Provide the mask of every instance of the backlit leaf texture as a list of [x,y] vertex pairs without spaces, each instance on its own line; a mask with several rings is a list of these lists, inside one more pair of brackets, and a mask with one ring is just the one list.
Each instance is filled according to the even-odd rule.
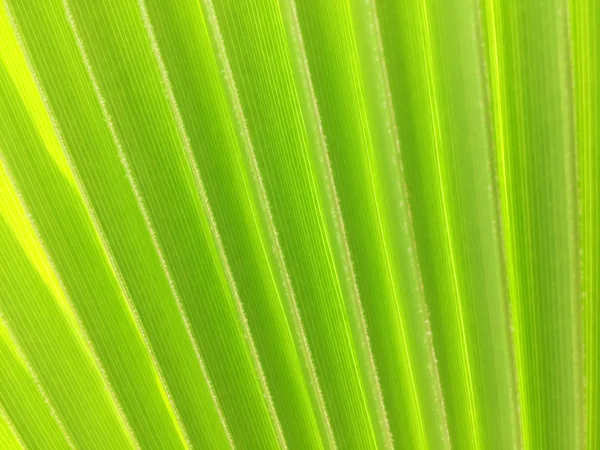
[[0,448],[197,449],[594,449],[598,447],[598,343],[600,108],[598,63],[600,7],[595,0],[53,0],[2,0],[0,11]]

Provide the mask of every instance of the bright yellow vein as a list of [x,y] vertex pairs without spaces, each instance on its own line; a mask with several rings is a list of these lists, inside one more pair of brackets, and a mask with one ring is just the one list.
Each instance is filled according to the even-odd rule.
[[600,201],[599,191],[600,173],[600,89],[598,52],[600,51],[600,42],[597,31],[600,24],[600,8],[596,1],[570,1],[570,26],[573,57],[577,137],[579,188],[581,218],[580,229],[582,268],[583,272],[582,289],[584,318],[585,372],[586,449],[597,448],[600,444],[599,421],[600,393],[599,352],[600,338],[599,319],[600,293],[599,289],[600,269],[600,243],[599,239],[600,221],[599,211]]

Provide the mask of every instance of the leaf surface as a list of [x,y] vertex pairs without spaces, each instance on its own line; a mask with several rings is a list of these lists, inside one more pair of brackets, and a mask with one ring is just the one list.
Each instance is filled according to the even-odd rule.
[[7,417],[25,445],[32,447],[50,446],[59,449],[70,449],[70,439],[55,410],[49,403],[48,397],[42,389],[37,378],[14,342],[4,324],[0,322],[0,402]]
[[429,307],[434,346],[438,360],[451,443],[456,448],[514,448],[519,442],[518,408],[512,346],[509,331],[508,303],[500,229],[493,147],[482,42],[481,24],[477,1],[451,1],[440,4],[426,0],[422,1],[390,2],[383,0],[376,2],[400,143],[400,152],[405,171],[426,300]]
[[523,445],[527,448],[561,448],[567,446],[581,447],[584,439],[583,352],[579,251],[574,105],[568,25],[568,1],[555,0],[550,2],[484,1],[488,43],[488,57],[493,104],[494,126],[506,253],[506,262],[515,340],[522,422]]

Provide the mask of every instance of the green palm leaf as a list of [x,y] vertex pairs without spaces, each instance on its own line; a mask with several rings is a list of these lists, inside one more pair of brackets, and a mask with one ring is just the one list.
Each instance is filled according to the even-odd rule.
[[445,0],[245,0],[118,0],[2,0],[0,20],[0,448],[392,448],[423,449],[596,448],[598,440],[597,307],[598,100],[596,64],[598,11],[593,0]]

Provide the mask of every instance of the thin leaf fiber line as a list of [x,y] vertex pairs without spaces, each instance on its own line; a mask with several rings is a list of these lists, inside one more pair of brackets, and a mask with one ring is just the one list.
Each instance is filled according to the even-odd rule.
[[[197,360],[208,387],[212,399],[230,445],[234,449],[234,445],[217,397],[215,393],[195,338],[192,333],[189,319],[183,306],[161,248],[151,221],[144,203],[143,197],[139,190],[116,130],[111,116],[106,106],[105,100],[93,71],[92,67],[79,34],[67,0],[62,0],[69,24],[75,37],[80,54],[93,87],[111,136],[116,147],[127,178],[133,191],[139,208],[157,254],[162,268],[168,281],[171,292],[175,300],[188,337],[191,342]],[[173,406],[177,419],[184,433],[185,429],[174,404]],[[189,440],[186,433],[186,442],[191,447]]]
[[[7,176],[15,191],[19,200],[20,204],[29,220],[36,236],[48,262],[49,266],[61,289],[63,299],[69,309],[65,313],[73,328],[77,341],[99,373],[104,386],[105,391],[110,399],[127,437],[128,437],[133,448],[137,449],[141,448],[129,423],[116,394],[107,376],[102,363],[96,352],[92,342],[89,337],[74,305],[70,299],[66,289],[41,236],[37,228],[35,221],[31,215],[26,203],[16,185],[9,168],[4,159],[2,152],[0,152],[0,163],[3,167]],[[12,22],[15,28],[17,23]],[[34,79],[37,79],[34,74]]]
[[56,135],[65,155],[68,165],[72,172],[82,200],[90,217],[93,227],[109,266],[121,290],[121,294],[127,304],[127,308],[136,330],[139,334],[146,349],[157,378],[159,391],[172,418],[177,432],[183,443],[189,448],[189,441],[184,430],[178,422],[178,416],[166,384],[163,377],[134,304],[127,289],[126,284],[121,274],[113,254],[87,194],[85,187],[72,160],[71,156],[45,91],[30,60],[28,51],[22,46],[23,51],[39,92],[45,105]]
[[568,69],[559,71],[559,77],[562,85],[560,91],[560,104],[563,115],[567,117],[567,131],[564,144],[569,150],[564,153],[565,162],[564,166],[566,181],[569,187],[569,194],[567,198],[568,218],[577,218],[569,221],[572,248],[571,257],[576,267],[571,266],[571,271],[575,272],[571,278],[572,282],[571,288],[575,293],[574,312],[575,324],[573,332],[573,353],[575,357],[575,376],[583,378],[583,384],[578,388],[578,380],[575,389],[575,403],[580,405],[580,418],[576,422],[576,438],[579,445],[585,445],[587,420],[586,410],[587,406],[585,395],[585,332],[583,319],[585,311],[583,293],[584,266],[582,256],[582,234],[579,225],[583,216],[581,191],[577,188],[581,185],[579,165],[579,155],[577,141],[578,118],[576,105],[575,76],[574,72],[575,55],[573,46],[569,2],[565,0],[560,4],[558,13],[560,34],[558,47],[559,61],[568,61],[562,66]]
[[7,336],[10,340],[14,350],[21,363],[29,376],[33,381],[44,402],[50,410],[50,414],[62,433],[68,445],[71,449],[75,449],[76,447],[67,428],[63,423],[53,403],[40,382],[36,372],[20,346],[18,339],[17,339],[0,310],[0,325],[5,328]]
[[[571,125],[573,124],[570,119],[574,116],[572,111],[565,115],[565,101],[571,94],[563,92],[569,90],[569,79],[564,78],[561,64],[557,69],[559,81],[559,114],[567,119],[563,121],[564,135],[563,144],[566,150],[562,152],[564,157],[562,166],[566,182],[565,191],[576,195],[572,188],[572,179],[570,171],[572,167],[570,158],[575,147],[571,138],[574,136]],[[579,244],[577,225],[572,228],[573,221],[569,220],[578,212],[572,210],[571,196],[567,194],[567,227],[569,231],[567,239],[571,245],[568,250],[575,249],[575,256],[572,251],[567,253],[575,263],[575,270],[573,270],[573,264],[569,264],[569,271],[561,271],[560,280],[569,285],[574,301],[569,304],[572,308],[567,314],[571,313],[572,318],[582,319],[575,312],[578,300],[578,283],[580,275],[576,250]],[[577,319],[571,333],[572,343],[571,352],[563,348],[554,352],[555,361],[563,361],[570,357],[572,358],[572,365],[575,372],[579,371],[579,356],[584,348],[577,348],[577,343],[579,339],[579,323]],[[571,61],[569,52],[563,52],[560,44],[563,39],[569,42],[568,33],[560,33],[560,21],[558,19],[556,29],[556,52],[559,61]],[[574,399],[576,405],[575,410],[579,410],[580,404],[576,380],[573,386],[565,386],[566,382],[559,384],[557,390],[561,394],[574,388],[574,392],[569,393]],[[558,247],[559,226],[553,224],[552,231],[555,245]],[[573,446],[577,448],[581,447],[577,441],[579,437],[579,421],[575,420],[575,442]],[[555,4],[557,17],[562,17],[564,13],[559,6]],[[546,339],[543,344],[547,344],[550,340]],[[560,442],[566,444],[564,438]],[[569,284],[569,279],[575,282]]]
[[466,354],[466,368],[468,400],[471,426],[474,436],[474,442],[475,448],[480,448],[480,442],[479,432],[477,424],[476,411],[468,346],[465,334],[465,327],[457,272],[447,209],[447,202],[440,161],[439,142],[441,140],[439,112],[436,99],[435,84],[432,71],[433,65],[433,61],[432,48],[430,40],[430,29],[428,17],[429,12],[427,6],[429,0],[422,0],[420,10],[425,27],[424,38],[426,62],[427,82],[428,87],[427,91],[432,117],[432,123],[434,127],[434,146],[436,154],[436,166],[438,179],[441,193],[445,235],[450,255],[451,271],[453,286],[455,292],[460,326],[459,332],[462,345]]
[[[527,152],[522,150],[520,155],[524,161],[522,176],[526,184],[532,181],[532,196],[525,198],[534,199],[528,205],[527,214],[531,214],[532,206],[538,200],[546,200],[546,194],[537,195],[534,188],[542,177],[538,175],[535,162],[531,158],[527,158]],[[553,240],[548,242],[550,248],[557,248],[558,225],[552,222],[549,226],[545,223],[535,223],[536,215],[534,212],[532,223],[538,226],[529,226],[526,230],[532,238],[532,248],[539,248],[540,244],[547,244],[539,238],[540,231],[549,230]],[[549,355],[553,362],[559,360],[565,360],[567,356],[573,358],[574,354],[566,354],[562,345],[558,349],[551,345],[550,353],[545,351],[552,340],[538,332],[539,353]],[[549,423],[550,411],[542,406],[546,399],[546,392],[534,385],[538,392],[537,419],[543,424]],[[535,138],[529,131],[529,127],[522,127],[523,133],[528,139],[525,148],[533,148],[532,144],[538,140],[543,141],[547,136],[547,130],[541,130]],[[554,383],[547,385],[547,389],[562,397],[565,390],[564,383],[554,382],[557,380],[550,380]],[[535,430],[537,434],[537,442],[545,442],[546,433],[543,426],[537,426]],[[529,26],[522,26],[520,22],[517,29],[523,31],[522,40],[527,41],[531,35]],[[520,124],[532,123],[535,113],[535,107],[528,110],[524,120]],[[542,271],[534,256],[531,263],[532,271],[538,276]],[[546,46],[538,52],[542,61],[550,53]],[[531,278],[534,294],[531,298],[535,298],[535,293],[543,292],[543,288],[537,289],[535,278]],[[557,185],[555,177],[549,183],[548,192],[553,192]],[[540,308],[541,314],[537,314],[544,322],[548,309]],[[562,284],[565,278],[562,272],[556,278],[558,284]],[[533,81],[537,83],[541,81],[543,75],[537,74]],[[543,364],[539,364],[539,373],[543,374],[546,369]],[[523,67],[525,73],[528,69],[527,65],[529,60],[525,59]],[[522,10],[517,10],[516,14],[520,19]],[[564,446],[559,439],[557,446]],[[526,99],[530,96],[526,94],[521,98]],[[528,166],[525,164],[533,162],[533,165]],[[522,80],[521,73],[517,79]],[[551,69],[559,69],[554,65]],[[539,328],[533,328],[534,333]],[[525,104],[532,104],[528,100]],[[527,86],[522,82],[526,90]]]
[[[312,112],[313,121],[310,126],[317,139],[317,145],[321,149],[320,160],[325,168],[325,194],[333,207],[333,214],[337,243],[342,250],[342,257],[344,261],[344,270],[354,305],[358,312],[359,320],[357,326],[367,355],[366,368],[369,382],[377,407],[378,419],[383,442],[388,446],[392,446],[392,439],[377,372],[373,357],[365,319],[357,284],[338,197],[319,111],[301,30],[295,0],[289,0],[290,10],[290,25],[292,29],[297,51],[295,52],[300,74],[303,90],[308,107]],[[356,367],[357,359],[354,347],[351,342],[356,372],[361,373]],[[362,378],[359,374],[359,379],[364,400],[365,393]],[[376,435],[370,419],[372,433]],[[370,409],[367,405],[366,410],[370,417]],[[328,252],[332,252],[330,243]],[[350,331],[346,330],[347,336]],[[346,317],[345,324],[348,320]]]
[[250,351],[251,355],[267,405],[279,443],[283,448],[287,448],[281,425],[272,399],[268,385],[244,310],[243,305],[239,297],[226,255],[198,168],[194,159],[189,138],[185,129],[184,123],[169,79],[167,70],[162,57],[145,4],[144,0],[137,0],[146,32],[155,60],[160,72],[165,96],[168,100],[177,129],[184,148],[188,163],[193,174],[194,181],[202,203],[217,250],[229,284],[229,288],[237,308],[245,339]]
[[[508,305],[510,338],[512,347],[511,353],[517,357],[512,363],[512,371],[516,388],[516,402],[515,413],[517,421],[517,443],[521,448],[524,444],[524,436],[525,431],[521,406],[523,402],[523,377],[520,369],[524,367],[522,351],[519,350],[523,347],[519,333],[514,331],[514,322],[519,323],[521,319],[521,313],[518,307],[519,303],[516,299],[518,295],[518,288],[515,284],[516,272],[513,259],[516,252],[514,248],[514,239],[512,235],[510,194],[510,186],[506,164],[506,158],[504,104],[504,99],[501,93],[502,82],[501,77],[501,70],[502,64],[499,50],[498,37],[500,27],[496,23],[496,16],[494,12],[494,0],[489,0],[486,5],[490,28],[487,39],[492,42],[489,46],[492,57],[491,69],[493,90],[495,94],[493,98],[495,122],[498,131],[494,133],[498,140],[498,157],[500,164],[501,183],[499,187],[501,192],[501,207],[497,210],[501,221],[500,228],[501,245],[506,256],[503,260],[506,265],[506,274],[509,290],[507,301]],[[507,220],[502,220],[503,209]],[[504,232],[505,239],[502,239]]]
[[572,2],[578,32],[572,33],[572,45],[579,48],[580,56],[575,55],[574,65],[579,79],[577,106],[581,106],[581,116],[576,118],[582,129],[579,135],[581,164],[578,184],[580,191],[580,209],[579,213],[582,231],[582,244],[580,248],[581,284],[584,310],[583,314],[584,320],[585,342],[588,358],[585,362],[585,378],[587,418],[585,432],[588,437],[587,448],[593,448],[597,441],[597,399],[598,361],[595,336],[598,325],[594,318],[599,317],[597,312],[598,296],[593,274],[597,272],[594,254],[596,228],[594,224],[597,220],[597,209],[593,207],[594,193],[593,163],[594,149],[594,111],[594,95],[589,91],[590,85],[594,83],[593,73],[596,68],[596,40],[588,35],[592,32],[591,17],[597,17],[596,10],[590,11],[590,6],[595,7],[594,1]]
[[8,428],[13,435],[20,446],[24,450],[27,448],[24,443],[24,442],[15,426],[6,412],[1,402],[0,405],[0,420],[4,420]]
[[[541,392],[534,387],[530,387],[531,383],[524,377],[523,391],[527,390],[528,398],[524,400],[521,406],[525,411],[533,411],[523,414],[523,435],[525,448],[540,440],[541,432],[536,427],[529,424],[529,419],[539,407]],[[513,25],[511,31],[512,45],[510,49],[515,63],[515,71],[512,81],[517,88],[516,97],[516,108],[517,124],[526,123],[523,111],[523,95],[520,83],[522,79],[522,57],[517,26]],[[533,280],[533,263],[529,252],[525,252],[525,275],[521,274],[520,286],[525,298],[532,298],[534,294],[532,284],[527,285],[527,280]],[[518,161],[522,167],[521,173],[517,174],[517,182],[519,175],[524,182],[519,193],[524,198],[529,198],[529,171],[526,165],[525,152],[520,151]],[[534,314],[530,324],[531,328],[523,330],[525,345],[530,344],[536,348],[540,348],[537,337],[534,331],[538,329],[538,315]],[[528,249],[532,246],[530,206],[524,208],[524,237]],[[528,143],[525,138],[525,127],[517,125],[516,148],[528,148]],[[532,373],[540,373],[540,368],[536,358],[531,358],[534,362],[527,364],[527,359],[523,360],[524,367],[529,366]],[[518,9],[511,4],[509,9],[511,25],[518,21]],[[513,203],[517,202],[517,196],[512,196]],[[525,353],[524,358],[529,357]],[[498,13],[500,17],[503,13]]]
[[[320,417],[323,422],[330,448],[335,449],[336,445],[335,438],[321,390],[306,334],[304,330],[300,311],[296,299],[282,249],[278,237],[278,233],[275,226],[266,191],[250,135],[247,123],[229,60],[217,17],[211,0],[204,0],[213,41],[217,49],[217,58],[221,65],[222,73],[233,108],[234,114],[242,140],[244,149],[249,157],[250,167],[259,191],[259,203],[267,219],[267,228],[272,245],[271,249],[275,255],[280,275],[284,281],[285,295],[290,301],[295,332],[299,342],[309,380],[308,384],[314,393]],[[261,244],[264,245],[261,237]]]
[[585,343],[587,352],[584,353],[586,382],[585,386],[587,415],[586,432],[588,438],[587,447],[592,448],[597,440],[597,429],[594,425],[597,419],[596,381],[598,377],[597,364],[597,354],[594,331],[597,327],[593,319],[598,316],[594,307],[598,302],[593,276],[585,276],[596,273],[594,253],[594,210],[593,203],[594,195],[589,191],[593,184],[593,150],[594,146],[593,133],[593,96],[588,90],[593,78],[590,74],[595,67],[595,55],[591,48],[593,44],[591,38],[585,36],[590,33],[591,26],[589,18],[594,17],[595,11],[590,12],[589,4],[593,2],[581,1],[575,7],[575,24],[578,24],[578,30],[572,33],[572,46],[581,48],[579,57],[575,56],[574,67],[580,66],[580,70],[576,70],[579,97],[577,106],[581,106],[582,111],[581,116],[577,118],[582,129],[579,134],[581,165],[581,175],[578,181],[581,199],[579,215],[582,229],[582,245],[580,249],[580,256],[582,293],[584,309]]
[[[523,448],[523,420],[521,410],[521,391],[519,371],[517,340],[514,331],[513,305],[511,303],[511,296],[515,288],[511,285],[514,280],[512,263],[509,259],[508,255],[510,243],[504,231],[503,222],[504,192],[499,179],[498,154],[495,143],[496,135],[495,127],[497,119],[500,133],[504,133],[504,122],[502,100],[498,98],[499,106],[496,118],[494,89],[498,92],[500,84],[500,67],[495,19],[493,19],[492,30],[486,29],[486,11],[489,5],[479,2],[476,7],[475,23],[473,27],[475,41],[483,43],[476,47],[478,61],[478,78],[482,79],[482,99],[479,103],[481,117],[485,119],[487,139],[489,144],[489,165],[491,172],[491,197],[493,201],[494,224],[494,239],[496,240],[501,263],[500,270],[502,277],[502,309],[505,315],[505,329],[508,339],[509,389],[510,403],[513,414],[514,435],[513,444],[519,448]],[[488,39],[492,41],[491,49],[493,60],[488,61],[486,57]],[[503,170],[507,170],[502,160]],[[504,145],[504,136],[502,136],[502,146]],[[502,147],[502,154],[506,152]]]

